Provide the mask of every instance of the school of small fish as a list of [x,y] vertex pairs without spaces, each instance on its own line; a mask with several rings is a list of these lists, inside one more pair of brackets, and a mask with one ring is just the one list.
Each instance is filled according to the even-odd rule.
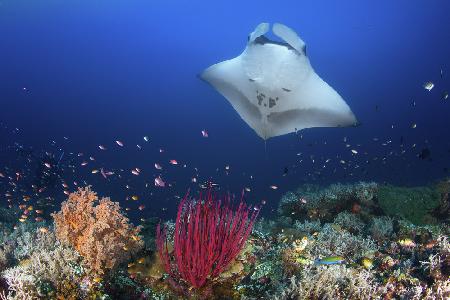
[[[10,207],[17,205],[21,212],[18,218],[18,222],[24,222],[31,217],[37,222],[42,222],[46,214],[51,212],[46,210],[55,202],[55,196],[50,193],[57,185],[62,187],[62,194],[67,196],[79,186],[89,185],[90,176],[76,180],[76,174],[87,171],[92,177],[123,187],[127,195],[126,199],[137,203],[134,208],[142,212],[152,204],[149,200],[156,190],[175,187],[179,183],[172,179],[171,173],[185,169],[191,172],[186,178],[187,183],[194,184],[201,189],[220,189],[221,185],[210,178],[203,179],[199,169],[191,166],[181,158],[165,157],[164,147],[156,147],[161,157],[154,157],[145,165],[128,168],[107,166],[102,163],[102,154],[114,151],[143,151],[157,142],[146,135],[140,138],[141,144],[131,147],[135,143],[117,138],[97,145],[97,152],[86,149],[91,155],[86,155],[82,152],[71,152],[58,146],[54,140],[49,143],[56,151],[39,154],[18,143],[11,147],[26,162],[23,168],[15,168],[11,166],[0,166],[0,186],[4,197]],[[350,137],[344,136],[340,145],[345,151],[331,155],[307,154],[307,151],[297,152],[291,165],[281,167],[279,182],[268,182],[265,186],[265,192],[282,190],[282,177],[295,176],[305,170],[305,179],[316,180],[327,175],[343,172],[348,178],[360,174],[368,174],[370,165],[375,164],[386,165],[389,161],[403,159],[409,154],[416,156],[420,160],[431,161],[432,156],[431,147],[426,139],[419,141],[412,141],[403,136],[397,139],[376,136],[369,139],[365,145],[360,142],[352,142]],[[246,181],[242,185],[244,193],[253,193],[253,175],[242,172]],[[231,175],[236,168],[226,164],[215,169],[218,174]],[[137,177],[145,179],[145,192],[139,193],[132,180]],[[431,95],[437,87],[434,82],[428,80],[421,86]],[[328,140],[306,144],[305,147],[324,146],[329,145]],[[413,120],[407,127],[419,130],[422,126]],[[206,129],[201,129],[201,137],[208,141],[210,136]],[[444,89],[440,95],[441,100],[448,100],[448,92]],[[397,128],[400,124],[390,124],[385,130]],[[304,138],[303,134],[297,131],[296,136],[301,142]],[[13,128],[11,132],[19,134],[20,128]],[[326,264],[331,262],[323,259],[316,263]],[[306,204],[308,199],[300,198],[301,203]],[[70,137],[64,136],[64,141],[70,141]],[[412,107],[416,107],[416,101],[412,101]],[[180,195],[174,195],[175,199],[181,199]],[[335,258],[339,264],[342,260]],[[376,111],[381,108],[377,104]],[[3,124],[3,130],[8,128]],[[44,226],[41,230],[47,230]],[[441,79],[443,74],[441,69]]]

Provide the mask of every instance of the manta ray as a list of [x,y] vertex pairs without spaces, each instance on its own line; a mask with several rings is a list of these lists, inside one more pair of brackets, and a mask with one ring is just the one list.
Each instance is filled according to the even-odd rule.
[[305,43],[291,28],[275,22],[271,31],[282,40],[282,42],[272,41],[264,35],[271,29],[269,23],[260,23],[249,36],[246,48],[239,56],[210,66],[200,74],[201,78],[210,84],[227,99],[243,120],[264,140],[274,137],[313,127],[340,127],[356,125],[357,121],[349,106],[337,92],[317,75],[311,65],[307,55]]

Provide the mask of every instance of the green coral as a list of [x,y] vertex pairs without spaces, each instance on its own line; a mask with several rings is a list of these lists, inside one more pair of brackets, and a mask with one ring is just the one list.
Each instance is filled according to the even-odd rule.
[[389,185],[379,187],[378,194],[378,202],[383,211],[388,215],[404,218],[415,224],[425,224],[430,222],[430,218],[429,213],[439,205],[440,201],[440,195],[436,190],[430,187],[400,187]]

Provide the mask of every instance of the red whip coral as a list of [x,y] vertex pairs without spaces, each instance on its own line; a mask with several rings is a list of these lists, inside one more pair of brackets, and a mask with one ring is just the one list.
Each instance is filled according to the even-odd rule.
[[108,198],[103,198],[98,200],[97,194],[90,189],[90,187],[83,188],[79,188],[78,191],[70,194],[68,200],[62,203],[61,211],[53,214],[55,227],[55,232],[57,237],[62,243],[70,245],[76,249],[86,260],[92,272],[99,275],[105,274],[105,270],[112,270],[121,263],[130,259],[131,255],[137,252],[143,247],[143,243],[141,239],[138,235],[140,228],[136,227],[129,223],[129,219],[124,216],[120,209],[119,203],[113,202]]
[[208,279],[212,279],[218,276],[236,257],[243,247],[250,233],[259,210],[254,210],[252,214],[242,198],[236,210],[233,210],[229,195],[221,201],[216,199],[210,190],[205,196],[201,194],[197,201],[189,200],[187,194],[179,204],[174,235],[173,261],[169,254],[167,242],[167,228],[161,229],[159,224],[157,230],[157,246],[161,259],[164,263],[166,271],[172,278],[185,280],[197,288],[204,286]]

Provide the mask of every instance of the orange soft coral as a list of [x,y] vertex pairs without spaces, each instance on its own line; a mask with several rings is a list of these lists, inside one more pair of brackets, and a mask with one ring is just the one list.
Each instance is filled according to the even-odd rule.
[[83,188],[79,188],[77,192],[71,193],[68,200],[62,203],[62,207],[60,212],[53,214],[55,225],[55,232],[58,239],[64,243],[73,246],[85,259],[89,265],[93,274],[102,275],[109,271],[115,269],[119,264],[129,260],[131,256],[139,251],[143,246],[143,242],[139,235],[140,227],[134,227],[122,213],[118,202],[113,202],[108,198],[103,198],[98,200],[97,194],[90,189],[90,187]]

